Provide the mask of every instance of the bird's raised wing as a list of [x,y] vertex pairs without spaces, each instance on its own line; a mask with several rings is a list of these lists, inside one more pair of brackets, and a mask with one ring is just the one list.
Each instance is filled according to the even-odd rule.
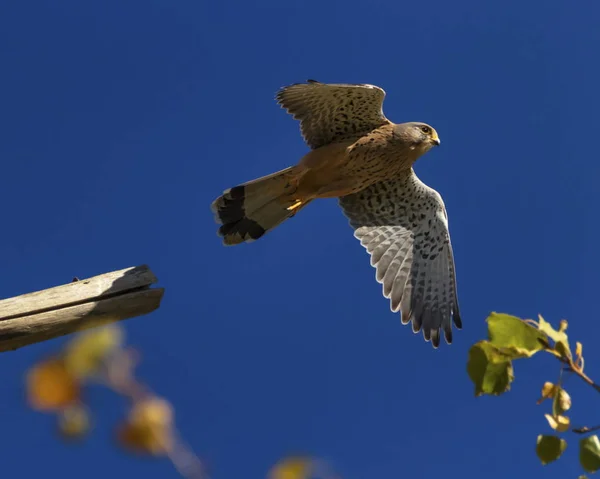
[[313,149],[335,142],[358,138],[372,130],[390,122],[383,113],[382,106],[385,95],[384,90],[376,86],[364,84],[325,84],[308,79],[308,83],[291,85],[283,88],[278,92],[276,98],[278,103],[296,119],[300,120],[302,135],[308,145]]
[[450,240],[446,210],[440,194],[421,182],[412,169],[405,178],[379,182],[357,193],[339,198],[340,205],[355,231],[355,235],[371,256],[371,263],[376,269],[376,278],[383,286],[383,295],[390,299],[392,312],[401,311],[402,324],[412,321],[412,328],[415,333],[422,329],[426,342],[430,340],[435,348],[439,347],[441,330],[448,344],[452,343],[452,320],[458,329],[462,328],[457,296],[454,259]]

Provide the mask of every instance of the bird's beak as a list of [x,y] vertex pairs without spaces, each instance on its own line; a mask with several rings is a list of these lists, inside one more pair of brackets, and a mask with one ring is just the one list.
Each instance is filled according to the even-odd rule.
[[441,142],[437,134],[435,133],[434,133],[431,138],[431,142],[436,146],[438,146],[442,143]]

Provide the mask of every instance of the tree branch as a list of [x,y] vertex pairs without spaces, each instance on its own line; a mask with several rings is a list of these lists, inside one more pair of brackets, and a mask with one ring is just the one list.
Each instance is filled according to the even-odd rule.
[[590,427],[584,426],[584,427],[572,429],[571,431],[578,434],[583,434],[600,430],[600,425],[592,427]]
[[568,365],[568,371],[573,373],[580,377],[582,380],[591,386],[598,392],[600,393],[600,385],[596,384],[591,378],[584,373],[580,366],[575,363],[571,357],[562,356],[558,358],[564,363]]

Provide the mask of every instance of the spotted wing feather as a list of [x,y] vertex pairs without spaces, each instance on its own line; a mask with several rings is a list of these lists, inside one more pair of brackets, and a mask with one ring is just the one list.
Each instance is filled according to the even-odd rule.
[[414,333],[421,330],[426,341],[431,341],[434,347],[439,347],[441,332],[449,345],[452,341],[452,321],[459,330],[462,326],[458,304],[453,253],[449,234],[446,210],[440,194],[421,182],[412,170],[405,178],[379,182],[357,193],[340,198],[340,205],[355,231],[355,235],[371,256],[371,263],[376,269],[376,279],[383,285],[383,295],[390,300],[392,312],[400,311],[403,325],[411,322]]
[[389,123],[382,110],[382,106],[385,95],[384,90],[376,86],[365,84],[325,84],[309,79],[307,83],[290,85],[281,89],[276,96],[278,103],[296,119],[300,120],[301,132],[307,144],[313,149],[335,142],[359,138],[372,130]]

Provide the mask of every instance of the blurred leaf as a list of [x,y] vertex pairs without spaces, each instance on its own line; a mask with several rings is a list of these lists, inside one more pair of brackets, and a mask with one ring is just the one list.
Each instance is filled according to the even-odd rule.
[[76,379],[67,369],[63,360],[56,358],[51,358],[36,365],[27,373],[26,382],[28,404],[34,409],[41,411],[53,411],[62,409],[78,401],[80,394],[80,388]]
[[588,437],[587,437],[580,440],[580,451],[579,455],[581,464],[586,472],[596,472],[600,467],[600,442],[597,435],[593,435]]
[[123,344],[124,336],[123,329],[118,325],[112,324],[106,326],[100,327],[83,332],[77,334],[67,345],[64,352],[65,361],[68,369],[78,378],[83,378],[91,376],[97,373],[105,357]]
[[554,416],[548,414],[544,414],[551,428],[559,432],[566,432],[569,428],[570,424],[570,420],[568,417],[560,415]]
[[79,440],[84,438],[89,433],[91,426],[90,416],[88,411],[83,404],[75,404],[64,409],[59,413],[58,420],[58,427],[61,438],[69,440]]
[[127,421],[117,429],[117,441],[127,449],[140,453],[150,454],[157,456],[164,455],[171,449],[173,438],[173,412],[172,407],[168,401],[157,397],[152,397],[136,403],[130,412]]
[[554,397],[553,404],[553,415],[558,416],[569,410],[571,406],[571,400],[570,396],[564,389],[557,385],[557,389]]
[[555,342],[555,347],[554,349],[562,355],[571,358],[572,356],[569,345],[567,336],[564,330],[560,331],[555,330],[550,323],[546,322],[541,315],[538,315],[539,332],[540,331],[544,333]]
[[565,440],[553,435],[539,435],[537,439],[536,453],[543,465],[545,465],[558,459],[566,449],[567,445]]
[[312,470],[312,459],[305,457],[290,457],[282,460],[275,464],[269,473],[268,479],[307,479]]
[[542,388],[542,393],[541,397],[537,402],[537,404],[541,404],[545,399],[551,398],[555,396],[555,394],[557,386],[550,382],[545,382]]
[[497,313],[493,312],[487,319],[488,324],[489,342],[498,348],[505,348],[511,351],[512,359],[524,357],[529,357],[544,347],[542,341],[546,338],[536,328],[528,324],[519,318],[510,315]]
[[478,396],[483,394],[498,395],[502,394],[510,389],[510,384],[514,378],[512,364],[505,354],[486,341],[480,341],[471,347],[467,366],[467,371],[475,386],[475,395]]

